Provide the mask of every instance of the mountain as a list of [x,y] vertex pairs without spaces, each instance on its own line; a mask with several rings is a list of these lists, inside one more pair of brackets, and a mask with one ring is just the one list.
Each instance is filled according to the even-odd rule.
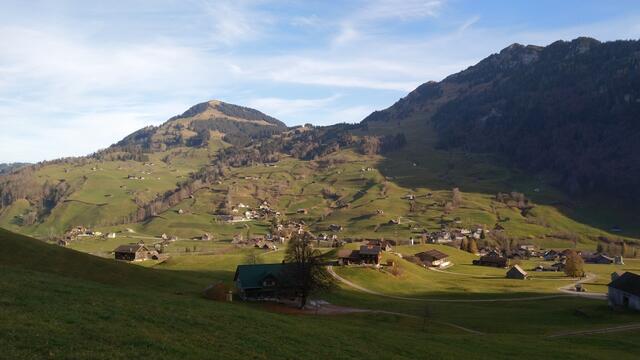
[[509,160],[512,165],[535,175],[544,175],[573,195],[607,194],[622,199],[640,199],[640,190],[636,180],[640,175],[640,126],[640,41],[625,41],[603,42],[588,38],[579,38],[569,42],[557,41],[545,47],[514,44],[459,73],[450,76],[440,82],[430,82],[422,85],[386,110],[375,112],[365,119],[362,123],[387,122],[402,123],[408,119],[417,119],[437,132],[437,147],[444,149],[461,149],[468,152],[497,154]]
[[22,163],[16,162],[18,163],[1,163],[0,166],[0,174],[8,173],[12,171],[28,165],[30,164],[26,163]]
[[[199,104],[158,126],[141,129],[106,149],[86,157],[58,160],[37,164],[0,177],[0,227],[44,238],[58,237],[78,225],[121,231],[123,226],[149,235],[174,234],[183,237],[196,237],[207,231],[229,240],[243,230],[219,219],[239,214],[238,203],[255,207],[265,200],[286,216],[304,220],[313,232],[324,233],[334,223],[345,227],[342,237],[407,238],[448,227],[501,225],[511,242],[533,242],[553,246],[574,240],[589,248],[602,241],[617,249],[623,236],[631,242],[640,232],[633,207],[618,207],[621,193],[636,194],[631,175],[637,173],[637,124],[633,120],[638,90],[637,78],[623,75],[637,68],[638,42],[627,41],[604,43],[582,37],[571,42],[557,42],[546,47],[514,45],[443,81],[425,83],[386,110],[374,112],[360,123],[287,128],[281,121],[255,110],[214,100]],[[262,219],[250,231],[267,233],[270,219]],[[590,204],[580,199],[596,192],[605,198]],[[420,200],[401,200],[409,193],[421,194]],[[411,226],[401,225],[399,219],[410,219]]]
[[216,132],[223,135],[224,140],[229,143],[237,145],[247,144],[252,139],[264,138],[288,129],[286,125],[280,121],[257,110],[227,103],[216,100],[212,100],[195,105],[181,115],[173,117],[158,127],[150,126],[135,132],[114,145],[115,148],[138,146],[151,151],[161,151],[169,147],[182,145],[193,146],[201,146],[207,143],[211,137],[211,132]]

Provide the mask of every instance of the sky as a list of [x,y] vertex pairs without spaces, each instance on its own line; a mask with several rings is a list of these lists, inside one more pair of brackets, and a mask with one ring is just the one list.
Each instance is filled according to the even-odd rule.
[[589,36],[603,41],[640,38],[640,1],[536,0],[489,1],[467,0],[354,0],[343,1],[239,0],[117,0],[103,1],[31,0],[0,0],[0,162],[29,162],[84,155],[106,147],[141,127],[159,124],[195,104],[213,99],[255,108],[292,125],[311,123],[318,125],[360,121],[374,110],[384,109],[424,82],[445,78],[516,42],[524,44],[547,45],[554,41]]

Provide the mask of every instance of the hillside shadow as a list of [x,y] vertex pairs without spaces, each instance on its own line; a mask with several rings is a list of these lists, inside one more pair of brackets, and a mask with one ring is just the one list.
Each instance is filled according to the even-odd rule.
[[493,197],[499,192],[508,193],[512,191],[521,192],[535,204],[554,207],[564,216],[579,223],[584,224],[608,233],[611,240],[624,236],[640,238],[640,218],[635,210],[628,205],[614,199],[601,196],[581,197],[572,197],[553,185],[541,175],[529,174],[514,168],[505,161],[495,156],[487,154],[474,154],[457,151],[452,152],[432,149],[426,150],[408,144],[407,148],[386,154],[375,166],[387,180],[399,186],[415,190],[424,188],[435,191],[450,191],[457,186],[462,192],[482,194]]

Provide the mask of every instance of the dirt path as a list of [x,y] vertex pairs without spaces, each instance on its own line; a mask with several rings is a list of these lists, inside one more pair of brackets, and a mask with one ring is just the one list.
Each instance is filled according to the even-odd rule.
[[548,338],[553,338],[573,336],[600,334],[612,333],[617,332],[633,330],[640,330],[640,323],[633,323],[635,324],[630,324],[598,329],[595,329],[579,331],[567,332],[555,334],[548,336]]
[[[289,306],[274,304],[264,305],[270,310],[276,312],[290,314],[313,315],[339,315],[363,313],[385,314],[409,318],[421,320],[424,318],[418,316],[404,313],[388,311],[367,309],[346,307],[326,303],[322,303],[315,307],[313,305],[309,306],[304,309],[293,308]],[[475,335],[482,335],[482,332],[451,323],[447,322],[428,320],[432,323],[444,325]]]
[[607,294],[600,293],[586,292],[576,292],[574,287],[578,284],[581,284],[594,281],[598,277],[592,273],[587,273],[585,278],[581,279],[574,283],[558,288],[559,291],[570,295],[583,297],[592,299],[605,300],[607,299]]
[[[580,293],[569,290],[576,283],[560,288],[566,294],[549,295],[545,295],[529,297],[505,298],[483,299],[436,299],[418,298],[389,295],[385,294],[365,288],[339,276],[339,275],[335,273],[332,266],[328,266],[329,273],[337,280],[350,287],[369,294],[393,299],[410,301],[433,302],[466,303],[499,302],[505,302],[528,301],[553,299],[571,296],[582,296],[590,298],[599,299],[606,298],[606,295],[593,293]],[[589,276],[579,282],[591,281],[596,278],[594,274],[589,274],[594,276],[590,278]]]
[[554,295],[520,298],[511,298],[489,299],[434,299],[418,298],[389,295],[385,294],[365,288],[339,276],[339,275],[335,273],[332,266],[329,266],[328,269],[330,274],[339,281],[350,287],[369,294],[393,299],[413,301],[436,302],[468,303],[471,302],[491,302],[514,301],[520,301],[537,300],[555,298],[565,297],[568,295]]

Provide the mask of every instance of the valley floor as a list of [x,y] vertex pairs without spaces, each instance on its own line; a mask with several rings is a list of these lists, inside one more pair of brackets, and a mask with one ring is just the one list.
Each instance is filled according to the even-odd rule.
[[[371,292],[367,293],[342,283],[335,291],[317,296],[336,309],[353,309],[349,311],[286,313],[265,304],[216,302],[203,299],[199,294],[206,285],[219,280],[230,282],[235,268],[253,249],[239,249],[221,254],[177,255],[162,263],[128,264],[92,256],[0,231],[0,243],[5,250],[0,257],[0,359],[86,359],[151,358],[155,359],[256,358],[388,358],[473,359],[529,358],[600,359],[604,358],[635,359],[640,353],[638,341],[640,314],[612,312],[603,300],[569,296],[558,291],[558,287],[575,282],[555,274],[533,274],[540,278],[525,281],[500,279],[503,269],[480,268],[466,265],[469,254],[450,248],[455,266],[442,272],[430,271],[399,259],[403,272],[398,277],[381,270],[359,267],[333,268],[340,277]],[[585,286],[600,293],[602,278],[613,268],[605,266],[601,269],[588,269],[598,277]],[[279,262],[283,251],[261,252],[259,256],[264,262]],[[624,269],[638,269],[640,263],[630,262]],[[414,250],[401,247],[395,251],[408,252]],[[486,301],[515,298],[520,301]]]

